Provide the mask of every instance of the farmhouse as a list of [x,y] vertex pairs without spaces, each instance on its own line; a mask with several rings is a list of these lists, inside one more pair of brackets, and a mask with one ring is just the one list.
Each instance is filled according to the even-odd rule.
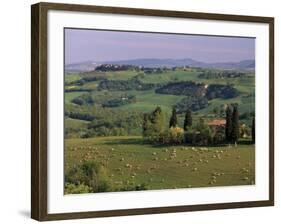
[[224,119],[215,119],[210,121],[209,120],[208,124],[210,128],[212,128],[215,133],[224,133],[225,128],[226,124],[226,120]]
[[208,122],[208,124],[209,126],[214,127],[225,127],[226,123],[226,120],[224,119],[215,119]]

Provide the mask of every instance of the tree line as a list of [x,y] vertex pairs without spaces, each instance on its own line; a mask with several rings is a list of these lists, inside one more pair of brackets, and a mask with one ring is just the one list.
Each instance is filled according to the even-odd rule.
[[247,74],[242,72],[232,71],[204,71],[198,75],[198,78],[205,79],[215,79],[222,78],[220,79],[227,78],[238,78],[246,76]]

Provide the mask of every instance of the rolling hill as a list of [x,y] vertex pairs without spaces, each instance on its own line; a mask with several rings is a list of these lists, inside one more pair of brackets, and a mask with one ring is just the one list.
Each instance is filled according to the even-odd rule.
[[178,59],[172,59],[168,58],[164,59],[152,58],[140,58],[138,59],[127,60],[109,61],[102,61],[98,62],[88,61],[79,63],[71,64],[67,64],[65,67],[66,72],[70,73],[77,72],[82,72],[94,70],[98,65],[105,64],[128,65],[140,66],[147,67],[169,67],[186,66],[206,68],[228,69],[232,69],[255,70],[255,60],[244,60],[237,62],[224,62],[210,63],[198,61],[190,58]]

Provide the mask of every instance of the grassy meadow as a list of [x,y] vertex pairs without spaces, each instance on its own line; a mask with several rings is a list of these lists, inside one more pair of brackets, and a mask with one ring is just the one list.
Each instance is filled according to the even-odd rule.
[[[129,69],[122,71],[96,71],[65,74],[65,194],[114,191],[147,190],[220,186],[250,185],[255,184],[255,146],[251,142],[251,133],[252,115],[255,111],[255,76],[254,71],[226,71],[215,69],[189,68],[178,67],[159,72],[146,73],[137,69]],[[206,128],[209,121],[216,119],[225,119],[225,105],[238,104],[239,112],[239,124],[246,128],[246,135],[239,138],[238,144],[225,144],[196,145],[188,143],[168,144],[153,144],[143,137],[143,119],[145,113],[151,113],[156,107],[160,107],[167,121],[164,128],[169,131],[168,121],[172,113],[172,109],[188,96],[183,94],[167,93],[157,93],[156,90],[170,83],[179,83],[182,82],[189,82],[204,86],[219,85],[234,89],[238,93],[232,97],[225,97],[217,96],[206,99],[207,103],[197,108],[192,110],[193,126],[196,126],[198,122],[204,120]],[[199,74],[220,74],[224,72],[242,73],[237,77],[218,77],[212,78],[203,76]],[[185,113],[177,112],[177,125],[183,130]],[[205,93],[199,97],[206,98]]]
[[115,192],[122,187],[136,186],[143,184],[150,190],[157,189],[167,189],[197,187],[226,186],[255,184],[255,151],[253,145],[242,144],[237,147],[233,146],[203,147],[181,146],[155,146],[143,142],[142,137],[138,136],[119,136],[117,137],[101,137],[85,139],[67,139],[65,142],[65,166],[66,172],[75,164],[81,164],[85,161],[93,160],[100,164],[106,171],[106,178]]

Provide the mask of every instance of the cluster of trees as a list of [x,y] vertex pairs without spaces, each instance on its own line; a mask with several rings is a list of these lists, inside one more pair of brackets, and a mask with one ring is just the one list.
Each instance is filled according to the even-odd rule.
[[145,67],[141,69],[145,74],[160,74],[167,71],[167,69],[161,68],[151,68]]
[[65,117],[67,118],[78,119],[82,121],[88,121],[82,126],[77,127],[75,126],[66,124],[65,129],[65,137],[88,138],[98,136],[117,136],[138,135],[141,133],[143,113],[136,111],[128,111],[116,108],[104,107],[101,105],[95,104],[89,107],[85,106],[82,107],[74,105],[66,105],[65,110]]
[[195,111],[203,109],[207,107],[208,107],[208,101],[206,97],[201,97],[187,96],[178,102],[175,106],[176,109],[178,113],[183,113],[188,110]]
[[68,117],[74,119],[78,119],[84,121],[92,121],[95,117],[90,113],[77,111],[65,110],[65,117]]
[[65,88],[65,90],[63,91],[68,92],[90,92],[93,90],[91,88],[79,87],[75,86],[74,88],[70,87],[72,88]]
[[126,65],[110,64],[104,64],[97,66],[95,69],[95,71],[100,71],[104,72],[113,71],[123,71],[135,69],[139,69],[138,68],[137,66],[130,65]]
[[156,93],[162,94],[181,95],[185,95],[191,97],[205,97],[208,99],[206,100],[211,100],[215,98],[223,98],[225,99],[237,97],[239,94],[238,90],[236,89],[231,85],[214,84],[206,85],[202,83],[196,83],[191,81],[188,81],[184,82],[173,82],[163,86],[155,90]]
[[106,177],[106,170],[101,166],[93,161],[85,161],[80,165],[72,167],[65,175],[65,189],[66,193],[70,194],[73,193],[86,193],[103,192],[110,191],[111,185],[110,186],[109,181]]
[[221,133],[219,129],[213,129],[208,126],[203,118],[200,118],[197,123],[187,129],[185,133],[185,142],[189,144],[196,145],[213,145],[222,144],[224,141],[224,137]]
[[71,102],[77,105],[82,106],[90,106],[94,104],[98,104],[103,106],[104,107],[117,107],[136,102],[136,96],[132,95],[122,94],[115,95],[117,94],[109,94],[99,95],[96,100],[93,97],[91,93],[86,93],[72,99]]
[[94,100],[91,94],[92,93],[88,93],[81,95],[72,99],[71,102],[73,103],[81,106],[82,105],[92,105],[94,104]]
[[163,86],[155,90],[156,93],[163,94],[178,95],[182,95],[198,97],[203,96],[205,92],[205,85],[200,83],[196,83],[191,81],[186,81],[184,82],[173,82]]
[[212,85],[209,85],[206,92],[206,96],[208,100],[211,100],[215,98],[220,98],[227,99],[237,97],[239,94],[238,90],[236,89],[231,85],[214,84],[210,84]]
[[239,93],[233,86],[228,85],[212,84],[207,86],[203,84],[188,81],[186,82],[178,82],[170,83],[159,88],[154,91],[157,93],[162,94],[183,95],[187,96],[184,98],[175,105],[176,110],[180,113],[183,113],[188,110],[195,111],[208,107],[208,100],[211,100],[215,98],[223,98],[225,99],[237,97]]
[[154,88],[158,86],[157,84],[149,83],[144,83],[138,79],[136,78],[131,78],[133,79],[125,80],[104,80],[99,83],[98,90],[120,91],[139,90],[149,90]]
[[119,111],[114,113],[110,112],[109,112],[100,117],[95,118],[97,119],[92,120],[90,124],[88,124],[87,128],[87,132],[83,137],[106,136],[118,136],[131,135],[135,135],[138,133],[141,126],[141,114],[137,112],[131,112]]
[[[226,123],[225,127],[222,125],[218,125],[214,127],[210,127],[202,117],[194,124],[192,117],[191,110],[187,110],[184,117],[183,128],[179,127],[176,108],[173,108],[172,114],[169,120],[169,124],[165,119],[165,117],[160,107],[157,107],[153,112],[149,114],[145,114],[143,120],[143,134],[144,138],[154,143],[167,144],[175,144],[186,143],[194,145],[215,145],[219,144],[230,143],[237,144],[239,138],[242,134],[240,130],[245,130],[245,126],[239,127],[239,118],[238,105],[228,105],[225,112],[226,116]],[[255,124],[253,118],[252,129],[252,135],[253,143],[255,140]],[[167,124],[169,128],[167,128]]]
[[[182,143],[182,142],[191,144],[196,145],[205,145],[222,143],[222,140],[220,136],[216,136],[220,133],[211,129],[205,122],[203,118],[200,118],[198,122],[194,124],[193,123],[192,115],[190,110],[186,110],[183,126],[183,130],[181,127],[181,135],[178,135],[179,139],[178,143]],[[178,125],[176,109],[174,108],[171,115],[169,127],[172,132],[176,129],[179,129]]]
[[226,71],[228,70],[220,71],[216,71],[206,70],[204,71],[198,75],[198,78],[207,79],[215,79],[232,78],[238,78],[242,77],[246,75],[246,73],[234,71]]
[[95,68],[95,71],[100,71],[104,72],[111,71],[122,71],[129,70],[142,71],[146,74],[158,74],[169,71],[174,71],[179,68],[180,69],[185,69],[190,67],[188,66],[179,66],[169,67],[165,66],[157,67],[154,65],[158,63],[155,63],[153,62],[150,67],[139,66],[133,65],[128,65],[108,64],[104,64],[100,65]]
[[169,122],[166,121],[165,116],[160,107],[157,107],[152,113],[148,113],[144,114],[143,121],[143,135],[145,139],[153,143],[160,144],[172,144],[191,143],[195,145],[205,145],[212,144],[213,139],[215,139],[211,130],[205,123],[202,117],[195,125],[193,122],[191,111],[187,110],[185,114],[185,120],[184,118],[183,128],[179,127],[178,122],[177,113],[174,107]]
[[74,166],[68,170],[65,175],[65,194],[70,194],[93,193],[99,192],[120,191],[134,191],[147,190],[147,187],[145,183],[134,185],[135,184],[125,185],[121,187],[116,187],[108,177],[106,168],[97,163],[98,162],[92,161],[85,161],[78,165]]
[[137,99],[136,100],[136,96],[132,95],[127,96],[125,95],[123,96],[115,97],[104,102],[102,104],[103,107],[117,107],[128,104],[133,103],[135,103]]
[[162,67],[140,67],[140,70],[144,72],[146,74],[159,74],[164,73],[170,71],[176,71],[178,69],[183,70],[185,70],[191,67],[189,66],[176,66],[170,67],[164,66]]

